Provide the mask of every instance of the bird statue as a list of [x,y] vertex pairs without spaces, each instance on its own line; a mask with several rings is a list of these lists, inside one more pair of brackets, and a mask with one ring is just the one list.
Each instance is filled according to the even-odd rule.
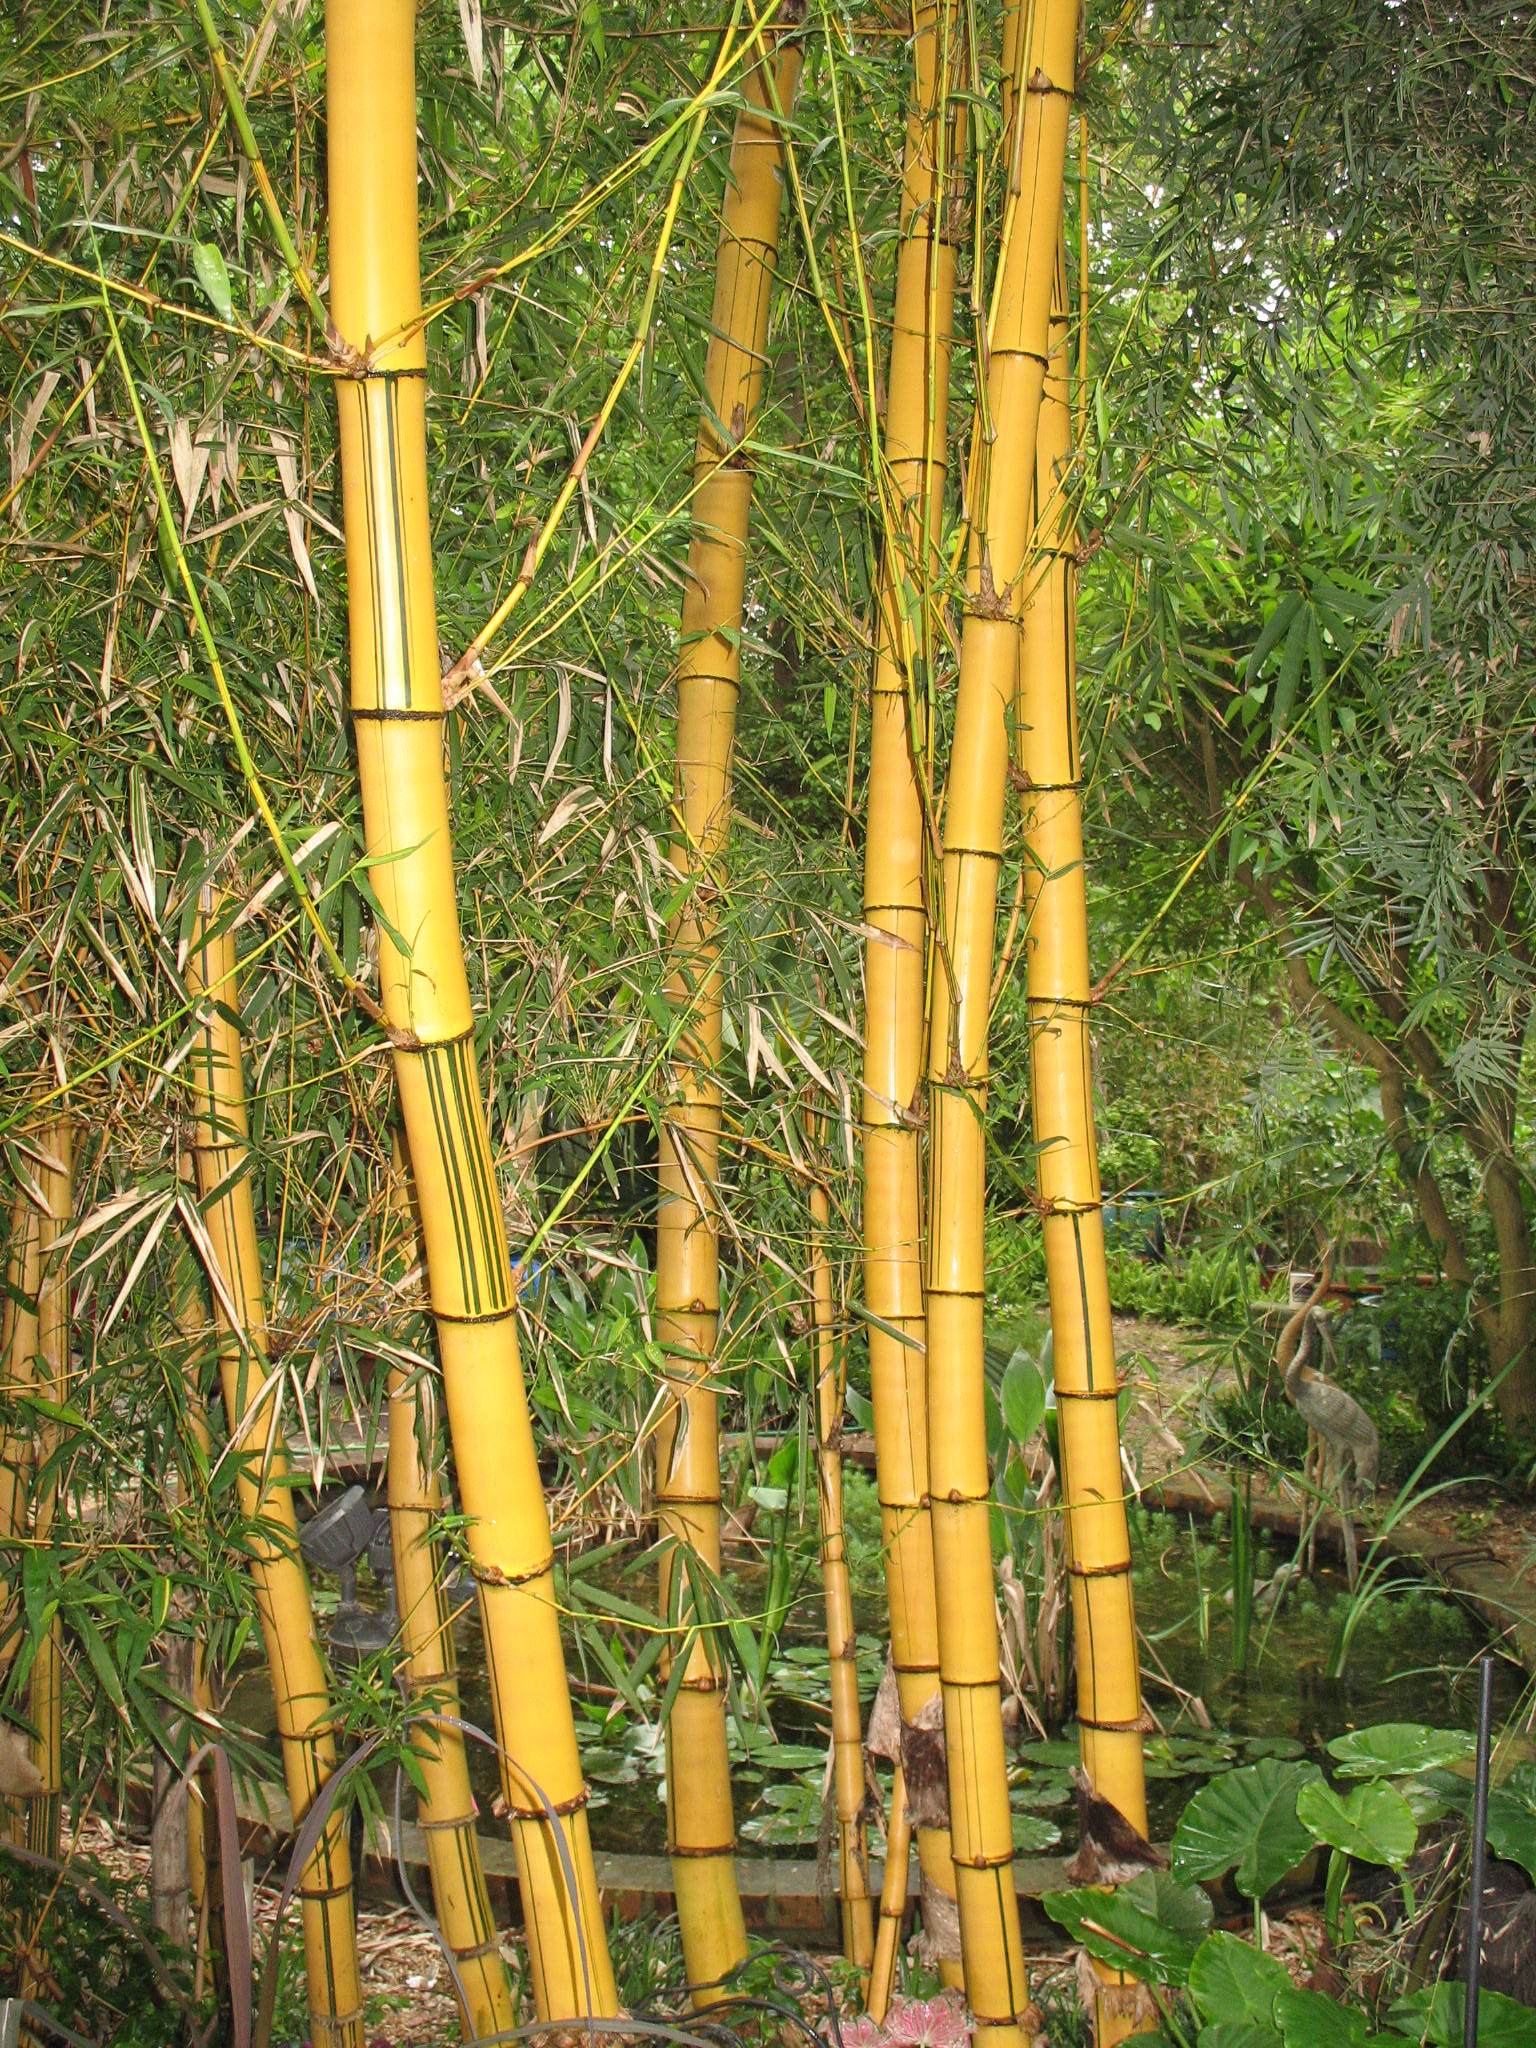
[[1168,1859],[1142,1835],[1115,1805],[1096,1792],[1086,1769],[1076,1765],[1073,1770],[1080,1846],[1066,1871],[1073,1884],[1123,1884],[1146,1871],[1169,1869]]
[[18,1799],[36,1798],[47,1791],[47,1785],[33,1760],[28,1739],[20,1729],[8,1723],[0,1722],[0,1796]]
[[1358,1568],[1350,1502],[1350,1471],[1363,1496],[1375,1492],[1379,1476],[1380,1440],[1376,1427],[1361,1404],[1318,1371],[1314,1362],[1324,1349],[1336,1366],[1337,1358],[1326,1314],[1319,1304],[1332,1276],[1331,1252],[1309,1296],[1288,1319],[1277,1346],[1276,1365],[1287,1399],[1308,1424],[1309,1440],[1306,1469],[1321,1493],[1337,1491],[1350,1587],[1355,1586]]

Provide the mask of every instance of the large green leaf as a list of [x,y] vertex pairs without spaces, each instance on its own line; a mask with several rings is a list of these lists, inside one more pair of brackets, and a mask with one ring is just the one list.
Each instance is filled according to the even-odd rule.
[[1214,1779],[1194,1795],[1179,1822],[1173,1840],[1173,1871],[1182,1882],[1219,1879],[1235,1869],[1238,1888],[1256,1900],[1305,1859],[1313,1846],[1313,1838],[1297,1817],[1297,1796],[1304,1785],[1322,1781],[1316,1765],[1267,1758]]
[[1302,1786],[1297,1796],[1297,1818],[1318,1840],[1361,1860],[1401,1870],[1413,1853],[1418,1831],[1414,1815],[1403,1795],[1392,1786],[1377,1782],[1361,1785],[1344,1797],[1319,1780]]
[[1188,1989],[1202,2017],[1211,2024],[1253,2026],[1275,2030],[1275,2002],[1280,1993],[1290,1988],[1291,1980],[1281,1962],[1234,1934],[1216,1930],[1207,1938],[1191,1963]]
[[1020,1445],[1027,1444],[1037,1432],[1044,1417],[1046,1402],[1045,1382],[1038,1366],[1026,1350],[1019,1348],[1012,1355],[1002,1377],[999,1399],[1004,1422],[1013,1441]]
[[1475,1747],[1472,1735],[1410,1723],[1385,1723],[1340,1735],[1327,1745],[1341,1775],[1348,1777],[1382,1777],[1417,1773],[1455,1763],[1471,1755]]
[[1383,2038],[1371,2033],[1367,2017],[1363,2011],[1316,1992],[1290,1987],[1276,2000],[1276,2010],[1286,2048],[1364,2048],[1364,2043]]
[[1519,1864],[1536,1882],[1536,1767],[1524,1763],[1517,1768],[1504,1783],[1490,1791],[1488,1817],[1488,1843],[1497,1857]]
[[1163,1872],[1146,1872],[1112,1892],[1091,1887],[1046,1894],[1042,1902],[1048,1914],[1096,1959],[1117,1964],[1137,1978],[1165,1984],[1184,1985],[1192,1962],[1210,1928],[1212,1907],[1203,1892],[1180,1885]]
[[[1465,1988],[1460,1982],[1443,1982],[1405,1997],[1393,2005],[1389,2017],[1392,2028],[1434,2048],[1460,2048],[1464,2038]],[[1478,2048],[1536,2048],[1536,2011],[1502,1995],[1485,1989],[1480,1992],[1477,2036]]]

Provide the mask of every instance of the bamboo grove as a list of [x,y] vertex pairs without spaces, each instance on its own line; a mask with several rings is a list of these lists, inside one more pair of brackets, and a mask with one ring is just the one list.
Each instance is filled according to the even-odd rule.
[[[701,2006],[725,1996],[751,1952],[738,1886],[743,1759],[778,1628],[730,1590],[741,1497],[816,1516],[830,1708],[827,1780],[845,1959],[877,2020],[892,1999],[913,1852],[925,1954],[997,2048],[1036,2032],[1014,1884],[987,1414],[989,1110],[999,992],[1014,978],[1028,1016],[1026,1094],[1050,1312],[1082,1759],[1095,1787],[1143,1832],[1142,1711],[1097,1158],[1075,615],[1085,451],[1088,184],[1069,171],[1084,45],[1075,3],[930,0],[854,23],[798,0],[629,33],[594,9],[531,23],[397,0],[197,9],[174,64],[148,62],[156,24],[98,33],[41,180],[0,236],[14,320],[39,337],[16,382],[5,517],[59,581],[49,622],[7,626],[3,1126],[7,1175],[0,1479],[6,1714],[23,1730],[3,1824],[10,1842],[57,1855],[70,1728],[127,1799],[129,1720],[155,1731],[161,1795],[187,1799],[186,1893],[165,1924],[206,1959],[224,1899],[211,1776],[182,1777],[197,1744],[228,1739],[257,1631],[292,1824],[319,1808],[296,1892],[311,2041],[365,2039],[344,1760],[363,1728],[411,1777],[466,2039],[620,2012],[585,1772],[611,1698],[655,1719],[682,1957]],[[330,1659],[302,1531],[344,1437],[377,1465],[397,1604],[382,1686]],[[868,1386],[888,1677],[870,1710],[846,1532],[844,1450]],[[95,62],[132,73],[174,146],[152,172],[112,130]],[[511,1833],[523,1935],[505,1936],[479,1849],[490,1798]],[[802,1418],[796,1474],[761,1484],[757,1414],[786,1397]],[[551,1320],[575,1296],[616,1310],[605,1378]],[[582,1562],[596,1502],[645,1569],[616,1592]],[[1103,1982],[1097,2039],[1123,2034],[1131,2007]],[[473,1621],[454,1620],[448,1567],[474,1586]],[[472,1664],[490,1709],[473,1742]],[[576,121],[579,77],[606,117]]]

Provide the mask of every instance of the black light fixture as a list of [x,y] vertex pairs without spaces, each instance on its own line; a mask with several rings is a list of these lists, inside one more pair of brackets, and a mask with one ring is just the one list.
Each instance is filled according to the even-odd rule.
[[[300,1545],[306,1559],[314,1568],[336,1573],[340,1587],[339,1607],[326,1630],[327,1647],[341,1661],[355,1663],[389,1646],[398,1631],[387,1510],[371,1510],[363,1486],[354,1484],[319,1510],[300,1530]],[[358,1561],[365,1555],[389,1595],[387,1611],[378,1615],[359,1606],[356,1595]],[[379,1557],[388,1568],[380,1569]],[[382,1524],[382,1547],[378,1535]]]

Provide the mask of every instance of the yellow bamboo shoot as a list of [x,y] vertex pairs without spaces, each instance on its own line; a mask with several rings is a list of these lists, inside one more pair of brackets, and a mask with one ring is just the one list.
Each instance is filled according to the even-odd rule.
[[661,1611],[685,1635],[687,1663],[667,1728],[668,1831],[687,1977],[700,1997],[746,1957],[746,1937],[734,1871],[735,1834],[729,1775],[724,1657],[693,1614],[679,1550],[691,1550],[712,1573],[720,1570],[720,1473],[715,1369],[719,1311],[718,1178],[720,1114],[721,983],[714,903],[725,882],[753,461],[750,442],[764,397],[769,310],[780,230],[784,151],[774,110],[789,111],[802,62],[797,42],[779,39],[748,72],[735,125],[721,225],[704,396],[696,444],[691,536],[682,615],[671,861],[690,890],[670,929],[665,983],[668,1002],[680,1023],[669,1103],[660,1133],[656,1291],[657,1325],[671,1403],[655,1439]]
[[523,1382],[516,1328],[516,1295],[474,1044],[474,1023],[458,918],[443,757],[445,719],[432,573],[425,430],[426,380],[417,216],[414,0],[326,0],[331,308],[347,367],[337,384],[349,593],[350,683],[370,877],[384,913],[378,930],[381,986],[419,1211],[459,1493],[480,1598],[487,1667],[528,1938],[535,2002],[541,2019],[613,2015],[616,1999],[590,1845],[587,1809],[554,1595],[551,1532]]
[[972,535],[953,742],[947,783],[941,908],[933,964],[929,1059],[931,1140],[927,1303],[929,1471],[951,1823],[967,1997],[984,2044],[1020,2042],[1031,2022],[1012,1866],[1013,1842],[1002,1723],[985,1416],[985,1145],[989,1008],[1012,711],[1017,687],[1019,628],[1032,531],[1033,457],[1047,350],[1077,28],[1077,0],[1035,0],[1009,13],[1004,67],[1012,102],[1006,137],[1009,174],[987,339],[985,405],[977,409],[968,488]]
[[[286,1449],[277,1423],[253,1198],[235,947],[227,913],[221,917],[206,889],[186,967],[187,990],[197,1006],[197,1039],[190,1067],[195,1113],[194,1157],[212,1268],[221,1376],[254,1593],[269,1665],[288,1796],[295,1823],[302,1821],[336,1764],[327,1686],[298,1539]],[[356,1950],[352,1882],[345,1815],[334,1809],[299,1880],[311,2035],[316,2048],[364,2048],[363,2012]]]

